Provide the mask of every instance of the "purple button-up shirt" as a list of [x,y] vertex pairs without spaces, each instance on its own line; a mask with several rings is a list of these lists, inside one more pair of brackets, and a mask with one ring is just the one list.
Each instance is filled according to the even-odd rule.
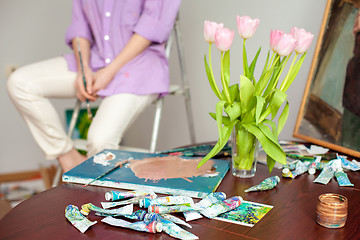
[[[88,39],[91,44],[90,67],[95,71],[108,65],[121,51],[134,33],[141,35],[153,43],[143,52],[121,68],[105,89],[99,91],[98,94],[103,97],[121,93],[130,93],[139,95],[152,94],[164,94],[168,92],[169,82],[168,63],[165,54],[164,44],[170,35],[180,4],[181,0],[73,0],[72,21],[66,32],[65,41],[71,48],[71,41],[76,37],[82,37]],[[76,60],[74,54],[66,54],[64,56],[71,71],[77,71]]]

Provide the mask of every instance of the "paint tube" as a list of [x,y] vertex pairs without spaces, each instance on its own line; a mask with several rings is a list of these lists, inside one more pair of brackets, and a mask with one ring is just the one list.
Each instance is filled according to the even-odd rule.
[[291,172],[289,168],[283,168],[282,171],[282,176],[284,177],[293,178],[292,172]]
[[289,169],[290,170],[295,170],[296,166],[296,163],[300,160],[296,160],[292,162],[285,165],[285,167]]
[[71,224],[75,227],[82,233],[83,233],[91,226],[97,223],[97,221],[92,222],[89,220],[84,216],[81,213],[76,206],[72,205],[68,205],[65,209],[65,216]]
[[294,178],[304,173],[308,170],[308,168],[303,162],[299,161],[297,161],[295,170],[292,171],[292,178]]
[[341,162],[342,168],[353,171],[357,171],[360,170],[360,166],[359,166],[356,164],[348,160],[344,157],[339,155],[337,155],[337,158],[341,160]]
[[269,190],[273,188],[280,182],[280,178],[278,176],[274,176],[266,179],[259,184],[249,188],[243,191],[245,192],[258,191],[262,191]]
[[349,179],[347,174],[345,172],[341,171],[337,171],[336,173],[335,171],[335,176],[338,182],[339,186],[353,186],[355,185],[351,183]]
[[147,208],[151,205],[157,204],[158,205],[169,205],[184,204],[188,203],[193,204],[194,202],[192,198],[187,196],[169,196],[165,197],[161,197],[152,199],[150,198],[145,198],[140,200],[139,202],[139,206],[142,208]]
[[168,214],[162,214],[161,216],[162,218],[170,221],[176,224],[178,224],[183,225],[187,227],[192,228],[192,226],[181,219],[172,215]]
[[324,167],[324,168],[319,175],[313,182],[318,183],[324,184],[325,185],[331,180],[334,175],[334,171],[332,167],[330,166],[329,166]]
[[[224,201],[226,198],[226,194],[223,192],[216,192],[208,194],[205,198],[204,198],[197,203],[195,203],[195,206],[199,208],[206,208],[218,202]],[[183,213],[186,220],[186,221],[190,221],[202,218],[202,215],[197,211],[189,211]]]
[[111,216],[115,215],[120,216],[118,215],[132,214],[133,210],[133,204],[130,204],[126,206],[120,208],[114,209],[104,209],[96,206],[91,203],[87,203],[87,204],[82,205],[82,209],[80,211],[82,214],[87,215],[91,212],[89,211],[94,211],[99,214],[97,215],[106,216]]
[[121,219],[117,219],[110,216],[109,216],[105,218],[101,220],[101,221],[110,225],[120,227],[132,229],[138,231],[146,232],[151,233],[161,232],[162,230],[162,223],[156,221],[150,222],[140,221],[134,222],[132,223]]
[[160,205],[154,204],[156,205],[150,205],[148,208],[148,212],[151,213],[157,213],[161,214],[179,212],[184,212],[188,211],[197,210],[194,205],[195,204],[184,203],[186,204],[168,205]]
[[155,198],[156,196],[157,195],[153,192],[139,191],[129,191],[125,192],[119,191],[111,191],[105,193],[105,199],[108,201],[114,201],[121,200],[127,198],[135,197],[139,197],[154,196],[151,198]]
[[[163,214],[161,215],[157,213],[147,213],[145,216],[144,221],[147,222],[158,221],[162,223],[163,231],[173,237],[181,239],[198,239],[198,237],[176,225],[175,223],[183,224],[186,226],[191,226],[180,219],[168,214]],[[183,222],[180,223],[179,220]]]
[[121,216],[128,218],[129,219],[137,220],[142,221],[143,221],[145,216],[148,213],[144,210],[138,210],[134,212],[131,214],[127,214]]
[[217,216],[222,213],[232,210],[239,206],[243,201],[243,199],[239,196],[235,196],[231,198],[230,198],[218,203],[216,203],[205,209],[201,210],[200,211],[201,214],[209,218],[213,218]]
[[163,230],[166,233],[171,236],[175,238],[187,240],[199,239],[197,236],[183,229],[171,221],[170,221],[166,219],[162,218]]
[[312,162],[311,163],[308,168],[308,173],[311,175],[315,174],[317,169],[319,169],[321,165],[321,161],[320,163],[322,157],[320,156],[316,156],[314,161]]
[[[139,204],[139,201],[145,197],[135,197],[133,198],[121,201],[109,202],[101,202],[102,207],[105,209],[106,209],[118,206],[129,204]],[[147,196],[147,198],[153,199],[157,195],[149,195],[151,196]]]

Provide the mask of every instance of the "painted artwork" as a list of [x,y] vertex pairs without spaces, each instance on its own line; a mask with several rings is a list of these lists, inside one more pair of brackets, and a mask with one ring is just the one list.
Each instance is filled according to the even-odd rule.
[[202,198],[215,191],[229,169],[230,161],[221,159],[211,159],[205,164],[198,169],[197,166],[202,157],[197,157],[175,156],[167,154],[146,153],[116,150],[105,150],[100,152],[64,174],[62,178],[63,182],[67,182],[87,184],[103,174],[114,168],[119,163],[126,161],[125,164],[106,175],[91,183],[93,185],[111,187],[132,190],[137,190],[146,189],[158,193],[173,195],[183,195],[198,198]]
[[264,217],[273,207],[273,206],[258,203],[247,201],[243,201],[240,206],[233,210],[222,214],[213,219],[215,219],[228,222],[246,226],[251,227],[252,227]]
[[[75,139],[87,139],[87,135],[89,127],[91,123],[91,119],[90,121],[87,114],[87,110],[83,108],[81,108],[79,112],[78,118],[73,131],[72,138]],[[74,109],[68,109],[65,111],[66,127],[66,131],[68,131],[73,113]],[[93,116],[95,116],[97,109],[98,108],[92,108],[91,111]]]

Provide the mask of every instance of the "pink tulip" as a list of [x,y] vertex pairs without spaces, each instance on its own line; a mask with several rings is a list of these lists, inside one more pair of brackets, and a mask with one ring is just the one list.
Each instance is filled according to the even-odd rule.
[[297,44],[297,42],[295,38],[290,34],[288,34],[284,33],[280,38],[278,42],[276,48],[275,46],[275,51],[281,56],[288,56],[295,48]]
[[208,21],[206,20],[204,23],[204,35],[205,41],[207,41],[209,43],[214,43],[215,41],[215,34],[217,29],[223,27],[223,23],[217,24],[219,23]]
[[237,21],[237,26],[238,32],[241,38],[246,39],[247,39],[251,38],[254,34],[260,21],[259,19],[252,19],[248,16],[241,16],[241,17],[237,15],[236,17]]
[[270,37],[270,46],[273,51],[277,52],[277,45],[280,39],[284,33],[283,31],[277,30],[271,30]]
[[305,53],[307,51],[311,44],[314,37],[314,36],[312,33],[305,31],[306,30],[302,28],[300,29],[296,27],[294,27],[291,29],[291,33],[298,43],[296,47],[295,48],[295,52],[299,54]]
[[215,42],[216,46],[220,51],[225,52],[229,50],[232,44],[232,43],[234,36],[234,32],[227,28],[218,28],[216,31],[215,38]]

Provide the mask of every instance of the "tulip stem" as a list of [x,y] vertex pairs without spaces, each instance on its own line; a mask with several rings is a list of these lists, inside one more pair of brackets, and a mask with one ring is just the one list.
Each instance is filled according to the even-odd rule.
[[285,88],[287,86],[287,82],[289,78],[289,76],[290,76],[295,62],[298,55],[297,52],[294,58],[287,74],[280,87],[280,91],[284,92],[286,91]]
[[221,81],[223,86],[223,90],[227,101],[230,105],[231,104],[231,100],[229,91],[228,86],[227,84],[224,76],[223,65],[224,52],[221,52],[221,64],[220,62],[221,70]]
[[222,99],[221,96],[221,94],[215,81],[215,79],[213,73],[212,65],[211,54],[211,43],[209,43],[209,64],[210,72],[213,83],[213,85],[216,91],[215,93],[220,100]]

